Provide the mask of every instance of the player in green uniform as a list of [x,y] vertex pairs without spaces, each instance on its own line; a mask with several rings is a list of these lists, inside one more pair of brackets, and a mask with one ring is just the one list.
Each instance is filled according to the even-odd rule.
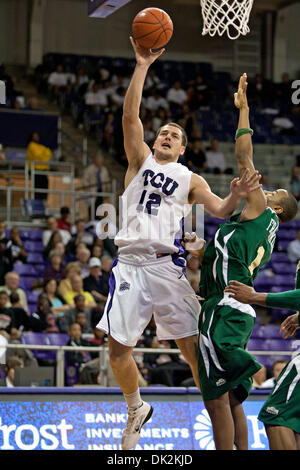
[[[297,202],[287,191],[282,189],[272,192],[264,192],[261,188],[248,195],[245,206],[241,213],[231,218],[228,222],[221,224],[212,241],[208,244],[203,258],[201,270],[200,295],[204,299],[199,320],[199,347],[198,362],[200,386],[206,408],[211,418],[216,449],[224,450],[233,448],[234,442],[238,449],[248,449],[247,423],[241,402],[247,397],[252,384],[252,375],[262,367],[245,349],[255,323],[255,310],[249,305],[245,305],[230,297],[224,290],[230,280],[235,279],[251,286],[261,266],[270,260],[279,223],[291,220],[297,214]],[[238,128],[236,136],[236,152],[239,174],[241,175],[248,169],[252,174],[255,170],[252,155],[251,131],[249,121],[249,111],[246,94],[247,86],[247,77],[245,73],[240,79],[238,91],[235,95],[235,105],[240,111]]]
[[[264,423],[269,441],[270,450],[300,450],[300,352],[298,352],[286,366],[282,371],[270,395],[260,411],[258,418]],[[296,283],[295,290],[279,293],[258,293],[251,287],[245,285],[233,280],[225,290],[235,299],[240,302],[248,304],[255,304],[275,308],[284,308],[298,311],[297,313],[289,316],[281,325],[280,331],[285,339],[294,335],[296,331],[300,328],[300,318],[299,314],[300,306],[300,261],[297,266]]]

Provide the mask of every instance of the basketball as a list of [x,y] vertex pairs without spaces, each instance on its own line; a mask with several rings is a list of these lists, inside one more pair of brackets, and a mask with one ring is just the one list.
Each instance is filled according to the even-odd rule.
[[172,37],[173,31],[173,24],[169,15],[161,9],[157,8],[146,8],[138,13],[135,17],[132,24],[132,35],[139,45],[148,49],[158,49],[166,45]]

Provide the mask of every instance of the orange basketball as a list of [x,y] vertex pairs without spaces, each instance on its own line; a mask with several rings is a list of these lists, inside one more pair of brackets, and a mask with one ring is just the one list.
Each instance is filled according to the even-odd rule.
[[172,36],[173,32],[173,24],[171,18],[166,12],[158,8],[146,8],[138,13],[134,19],[132,25],[132,35],[139,45],[148,49],[157,49],[162,47],[168,43]]

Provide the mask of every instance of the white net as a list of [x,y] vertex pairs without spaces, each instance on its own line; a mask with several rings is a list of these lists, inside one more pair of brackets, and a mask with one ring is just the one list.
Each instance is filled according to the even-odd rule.
[[246,35],[250,30],[248,26],[249,18],[253,3],[254,0],[199,0],[202,8],[202,15],[204,24],[203,27],[202,35],[208,34],[215,37],[215,33],[221,36],[226,32],[229,38],[233,40],[238,38],[241,35]]

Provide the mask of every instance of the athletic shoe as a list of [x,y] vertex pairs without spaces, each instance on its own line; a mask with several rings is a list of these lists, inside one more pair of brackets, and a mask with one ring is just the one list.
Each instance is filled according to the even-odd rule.
[[129,411],[128,416],[127,425],[123,433],[121,444],[122,450],[129,450],[133,448],[137,443],[140,437],[140,432],[143,425],[151,418],[153,411],[153,407],[144,401],[141,406],[133,411]]

